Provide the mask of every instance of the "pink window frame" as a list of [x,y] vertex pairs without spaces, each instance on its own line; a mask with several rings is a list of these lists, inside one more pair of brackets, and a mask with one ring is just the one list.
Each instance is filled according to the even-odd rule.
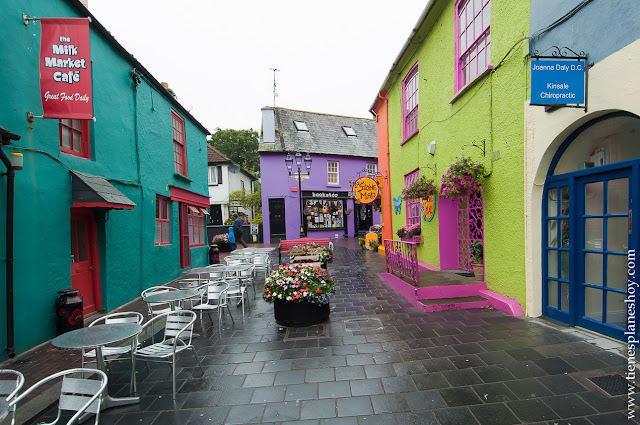
[[[155,221],[163,223],[169,223],[168,231],[165,239],[162,223],[160,227],[161,237],[159,242],[153,242],[157,245],[165,245],[170,244],[170,199],[159,195],[156,195],[156,217]],[[167,213],[166,219],[157,216],[159,210],[162,215],[162,209],[163,201],[166,201]],[[155,233],[154,238],[155,240]]]
[[[412,201],[405,201],[406,213],[406,225],[415,224],[420,224],[420,200],[416,200]],[[409,185],[414,183],[420,176],[419,169],[417,169],[405,175],[405,188]]]
[[[468,52],[477,44],[478,40],[485,36],[486,33],[490,35],[491,23],[491,17],[489,17],[489,24],[487,28],[483,29],[479,35],[475,36],[473,41],[467,44],[465,51],[461,53],[460,38],[460,10],[469,4],[474,5],[474,0],[458,0],[455,5],[455,15],[454,17],[455,25],[455,89],[456,93],[463,89],[484,73],[488,69],[493,69],[490,63],[491,58],[486,56],[487,51],[490,50],[490,46],[491,42],[486,43],[482,52],[485,56],[485,69],[479,69],[475,76],[465,83],[463,81],[463,74],[462,57]],[[482,3],[483,11],[477,16],[474,10],[474,24],[477,18],[482,19],[487,7],[490,14],[491,6],[491,0],[479,0]],[[473,23],[470,28],[475,28]],[[480,56],[476,52],[476,57]]]
[[174,154],[175,172],[180,175],[187,176],[186,145],[185,136],[184,119],[172,110],[171,112],[172,120],[172,128],[173,148]]
[[[419,131],[419,75],[418,62],[416,62],[407,74],[402,83],[402,110],[403,132],[403,143]],[[412,82],[415,77],[415,91],[412,92],[411,98],[416,97],[416,101],[415,106],[412,110],[407,112],[407,103],[409,100],[406,94],[406,87]],[[409,125],[414,119],[414,128]]]

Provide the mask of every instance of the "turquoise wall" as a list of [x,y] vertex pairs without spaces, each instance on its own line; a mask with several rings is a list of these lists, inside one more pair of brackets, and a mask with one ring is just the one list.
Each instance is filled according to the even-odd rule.
[[[4,77],[0,81],[0,125],[12,132],[22,136],[21,140],[3,148],[7,156],[12,150],[24,153],[24,169],[16,172],[14,272],[16,348],[20,352],[55,336],[54,305],[58,290],[70,288],[70,231],[71,183],[69,169],[106,178],[137,205],[133,210],[96,210],[100,264],[100,276],[104,310],[110,311],[137,297],[144,288],[168,282],[180,275],[179,207],[177,202],[171,202],[171,245],[154,246],[156,194],[170,197],[170,184],[208,197],[207,177],[206,134],[184,113],[187,148],[188,179],[174,174],[174,164],[171,119],[172,104],[145,80],[135,90],[131,76],[132,64],[113,49],[112,45],[90,25],[94,114],[97,120],[91,124],[91,160],[77,158],[60,152],[58,121],[36,118],[30,126],[27,120],[27,110],[41,116],[38,64],[40,45],[40,22],[32,22],[26,27],[22,21],[22,13],[39,17],[79,17],[77,11],[65,0],[14,1],[0,0],[0,25],[3,29],[3,40],[0,47]],[[0,257],[5,258],[6,179],[3,175],[0,182]],[[208,247],[191,248],[191,266],[206,265]],[[0,310],[5,311],[5,266],[3,261],[0,265]],[[6,316],[0,314],[0,346],[6,348]]]
[[[389,136],[392,197],[399,196],[404,186],[404,175],[419,167],[421,175],[434,178],[439,188],[441,178],[451,164],[464,155],[484,164],[489,174],[483,188],[484,212],[485,262],[488,289],[518,300],[525,308],[524,249],[524,102],[529,97],[525,91],[528,47],[522,39],[529,34],[529,2],[514,2],[503,0],[492,0],[491,35],[491,63],[497,70],[480,77],[452,100],[455,94],[454,79],[454,27],[455,1],[437,2],[419,33],[425,35],[425,39],[412,57],[406,57],[389,89]],[[402,145],[402,81],[415,62],[419,62],[419,132]],[[425,242],[418,247],[418,259],[436,267],[441,266],[440,244],[452,242],[441,240],[438,225],[442,211],[437,211],[432,222],[420,221]],[[401,215],[393,214],[393,228],[394,232],[407,221],[404,201]],[[486,157],[477,148],[466,146],[484,140],[486,144]],[[436,140],[436,152],[433,157],[427,153],[427,144]],[[500,151],[500,159],[492,160],[493,151]]]

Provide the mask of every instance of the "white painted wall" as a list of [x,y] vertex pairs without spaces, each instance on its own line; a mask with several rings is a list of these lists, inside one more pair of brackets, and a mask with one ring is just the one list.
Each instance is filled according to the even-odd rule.
[[[230,193],[241,189],[242,185],[241,181],[244,181],[246,193],[253,193],[253,188],[251,184],[251,178],[242,172],[234,173],[229,172],[229,164],[222,164],[218,167],[222,167],[222,183],[218,183],[217,185],[209,185],[209,192],[210,204],[214,205],[218,204],[222,205],[222,216],[223,222],[229,218],[229,203],[228,201]],[[240,208],[240,210],[248,214],[250,218],[253,218],[253,214],[251,210]]]
[[640,87],[638,76],[640,65],[640,41],[639,39],[596,64],[588,71],[588,110],[586,114],[583,109],[565,108],[548,113],[544,112],[544,106],[525,106],[525,201],[526,287],[527,291],[526,310],[528,316],[540,316],[542,312],[541,266],[542,262],[541,236],[542,232],[542,215],[541,208],[544,183],[550,163],[559,146],[576,129],[587,122],[599,116],[616,111],[627,111],[640,116]]

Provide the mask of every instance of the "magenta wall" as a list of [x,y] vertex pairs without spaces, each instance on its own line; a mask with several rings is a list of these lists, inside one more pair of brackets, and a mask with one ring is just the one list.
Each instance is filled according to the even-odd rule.
[[458,211],[457,204],[457,197],[455,201],[442,197],[438,197],[438,219],[439,229],[440,269],[443,270],[459,268],[457,224],[457,215]]
[[[262,191],[263,221],[264,243],[271,243],[271,232],[269,214],[269,199],[278,198],[284,198],[285,206],[286,239],[299,239],[300,219],[300,203],[297,189],[298,185],[297,180],[289,176],[284,161],[286,153],[279,152],[275,153],[265,152],[260,152],[260,167]],[[367,163],[377,163],[377,158],[368,158],[312,154],[312,166],[309,179],[302,181],[302,191],[333,192],[347,192],[351,190],[350,181],[366,174]],[[339,161],[339,185],[327,185],[327,160]],[[339,238],[345,237],[344,229],[331,229],[313,230],[309,229],[307,237],[335,238],[336,232]],[[355,214],[351,213],[347,218],[348,237],[354,237],[355,221]],[[373,224],[381,224],[381,213],[373,211]],[[346,202],[346,209],[354,209],[354,200],[349,198]],[[296,167],[294,163],[293,167],[295,172]],[[292,191],[293,187],[297,191]]]

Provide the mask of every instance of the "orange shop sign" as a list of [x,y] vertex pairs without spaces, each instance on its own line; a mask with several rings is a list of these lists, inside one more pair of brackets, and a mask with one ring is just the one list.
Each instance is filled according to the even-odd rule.
[[375,201],[378,196],[378,187],[377,182],[373,179],[369,177],[362,177],[355,181],[353,188],[353,193],[354,199],[358,201],[362,204],[369,204]]

